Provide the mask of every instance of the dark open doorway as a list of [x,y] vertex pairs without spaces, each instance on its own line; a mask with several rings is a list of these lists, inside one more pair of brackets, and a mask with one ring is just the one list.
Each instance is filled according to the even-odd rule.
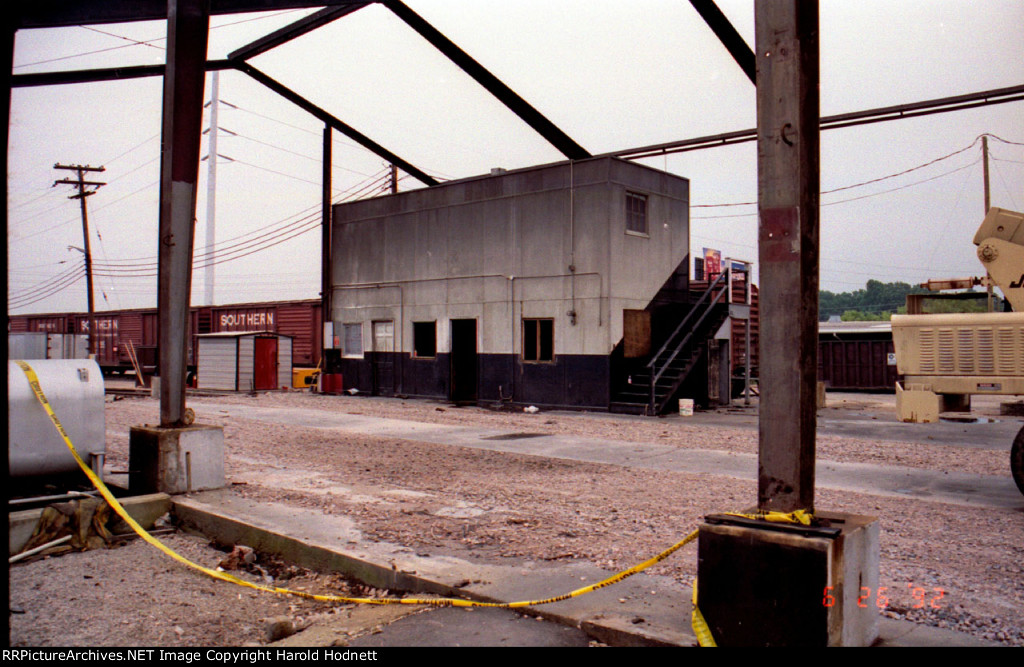
[[450,396],[452,401],[458,403],[475,403],[477,399],[478,369],[477,348],[477,323],[475,319],[463,319],[459,320],[451,320],[451,381]]

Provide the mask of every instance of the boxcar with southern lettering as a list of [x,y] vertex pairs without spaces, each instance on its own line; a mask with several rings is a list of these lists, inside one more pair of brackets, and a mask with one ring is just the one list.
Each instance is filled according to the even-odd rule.
[[[130,351],[134,352],[145,374],[158,374],[158,310],[153,308],[95,312],[93,318],[83,312],[9,315],[9,333],[39,332],[89,334],[95,319],[96,341],[96,360],[105,374],[129,372],[133,369]],[[196,369],[197,336],[203,334],[248,331],[266,331],[288,336],[293,342],[292,363],[298,367],[315,367],[319,364],[322,344],[321,302],[317,300],[242,303],[217,306],[193,306],[190,313],[188,361],[189,371]]]

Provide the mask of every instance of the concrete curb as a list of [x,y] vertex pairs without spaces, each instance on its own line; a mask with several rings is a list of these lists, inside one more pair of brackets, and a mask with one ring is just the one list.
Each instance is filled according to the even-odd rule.
[[[560,594],[603,579],[612,574],[585,563],[562,564],[556,568],[533,563],[510,565],[480,564],[458,557],[417,554],[403,546],[361,540],[346,520],[336,517],[316,516],[315,527],[310,525],[308,513],[275,504],[241,502],[219,491],[174,498],[172,513],[182,527],[196,531],[225,544],[242,544],[317,571],[343,573],[378,588],[413,593],[424,593],[488,602],[509,602],[522,599],[538,599]],[[671,579],[641,573],[616,585],[577,598],[522,610],[550,621],[579,628],[597,640],[616,646],[693,646],[697,642],[689,627],[689,592],[682,593]],[[343,550],[324,543],[332,537],[357,546]]]

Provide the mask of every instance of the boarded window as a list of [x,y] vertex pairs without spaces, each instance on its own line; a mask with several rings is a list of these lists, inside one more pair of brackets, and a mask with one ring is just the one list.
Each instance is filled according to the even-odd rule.
[[553,361],[553,345],[554,341],[553,330],[554,319],[523,319],[523,360],[536,362]]
[[641,358],[650,354],[651,334],[651,321],[650,312],[643,310],[623,309],[623,344],[624,358]]
[[362,332],[362,326],[360,322],[355,324],[343,324],[344,339],[343,346],[343,356],[348,357],[363,357]]
[[436,322],[413,322],[413,356],[417,358],[432,358],[436,356]]
[[641,234],[648,234],[647,212],[647,196],[642,194],[626,192],[626,230],[630,232]]

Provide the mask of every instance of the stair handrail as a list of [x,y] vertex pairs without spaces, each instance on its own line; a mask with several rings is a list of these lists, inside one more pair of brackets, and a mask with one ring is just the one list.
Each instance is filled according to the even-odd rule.
[[[675,338],[683,329],[691,318],[695,315],[704,301],[708,299],[713,290],[722,282],[726,279],[728,269],[720,274],[708,287],[690,311],[679,324],[659,350],[653,355],[646,366],[653,369],[658,359],[666,350]],[[721,293],[719,293],[719,298],[721,297]],[[711,304],[709,308],[715,305]]]

